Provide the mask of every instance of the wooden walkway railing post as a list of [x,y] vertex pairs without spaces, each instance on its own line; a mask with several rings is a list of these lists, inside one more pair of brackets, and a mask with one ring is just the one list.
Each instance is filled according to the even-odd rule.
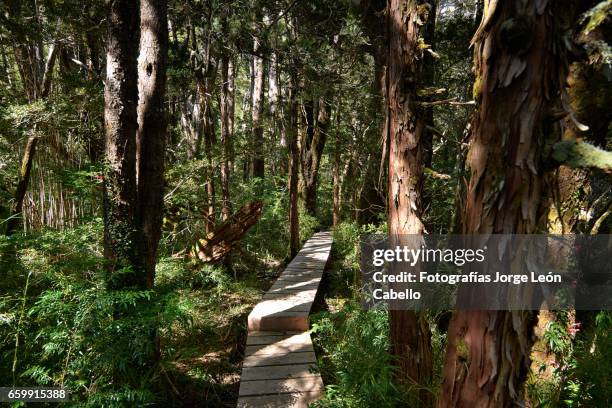
[[332,239],[330,232],[322,232],[314,235],[304,246],[249,315],[247,343],[241,377],[238,404],[238,408],[256,408],[305,407],[322,396],[324,390],[321,376],[310,369],[317,363],[309,331],[309,315],[331,249]]

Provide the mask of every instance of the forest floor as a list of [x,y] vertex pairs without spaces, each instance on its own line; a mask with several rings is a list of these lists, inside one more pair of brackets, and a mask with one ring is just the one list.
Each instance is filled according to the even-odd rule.
[[200,288],[184,289],[180,295],[190,306],[192,319],[191,330],[187,331],[178,327],[171,330],[172,337],[164,340],[172,344],[170,348],[177,354],[169,359],[172,363],[167,380],[179,393],[180,406],[235,407],[238,395],[240,375],[247,335],[247,316],[284,268],[284,264],[262,264],[249,260],[245,263],[235,265],[237,278],[224,279],[223,284],[210,288]]

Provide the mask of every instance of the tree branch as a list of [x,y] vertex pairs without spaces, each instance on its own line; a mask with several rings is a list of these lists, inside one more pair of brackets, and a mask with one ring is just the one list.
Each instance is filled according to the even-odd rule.
[[553,151],[552,156],[555,161],[573,168],[593,168],[601,170],[607,173],[612,173],[612,153],[592,145],[586,142],[577,142],[572,140],[557,142],[553,147]]

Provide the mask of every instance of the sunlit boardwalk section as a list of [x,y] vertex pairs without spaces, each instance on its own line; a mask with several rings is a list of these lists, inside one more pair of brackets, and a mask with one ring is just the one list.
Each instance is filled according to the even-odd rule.
[[248,336],[241,378],[238,403],[238,408],[257,407],[306,407],[321,396],[323,392],[323,385],[320,375],[313,372],[312,367],[317,363],[309,332],[309,315],[330,252],[332,240],[330,232],[323,232],[314,235],[291,262],[248,317]]

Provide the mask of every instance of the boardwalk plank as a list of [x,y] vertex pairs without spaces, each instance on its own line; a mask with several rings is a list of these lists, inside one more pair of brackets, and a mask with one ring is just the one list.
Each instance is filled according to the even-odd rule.
[[281,407],[286,408],[307,408],[309,403],[313,402],[320,398],[321,392],[307,392],[305,393],[301,393],[285,394],[266,396],[245,397],[239,398],[237,408],[277,408]]
[[320,376],[306,377],[283,379],[266,380],[244,381],[240,382],[239,396],[251,396],[273,394],[278,394],[300,392],[307,390],[310,392],[321,391],[323,390],[323,384]]
[[313,236],[291,262],[248,316],[248,333],[239,392],[238,407],[244,408],[257,407],[267,407],[271,408],[290,407],[306,408],[310,402],[317,400],[323,394],[323,383],[319,374],[313,371],[316,364],[316,358],[309,332],[309,313],[315,298],[331,248],[331,233],[318,233]]
[[277,365],[306,364],[316,364],[316,357],[314,352],[297,352],[295,353],[290,353],[282,355],[259,355],[247,356],[244,360],[243,367],[270,366]]
[[312,372],[313,365],[307,364],[297,364],[293,365],[266,366],[262,367],[249,367],[243,368],[241,378],[242,381],[247,381],[267,379],[269,380],[274,379],[280,379],[304,377],[318,376],[320,374]]

